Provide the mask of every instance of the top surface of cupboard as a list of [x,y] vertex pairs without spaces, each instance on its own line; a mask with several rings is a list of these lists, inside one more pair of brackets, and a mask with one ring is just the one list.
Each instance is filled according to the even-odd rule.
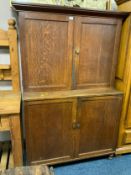
[[[131,0],[115,0],[118,5],[125,3]],[[126,11],[126,10],[125,9],[125,11]]]
[[49,5],[37,3],[31,3],[27,2],[29,3],[24,2],[20,1],[22,2],[17,2],[13,1],[12,4],[14,10],[19,11],[29,11],[42,12],[46,12],[50,11],[48,12],[65,13],[72,14],[87,15],[89,14],[95,16],[95,15],[98,16],[111,16],[116,17],[125,18],[127,17],[129,13],[125,12],[111,11],[112,10],[107,11],[103,10],[96,10],[84,8],[75,7],[61,6],[53,5]]
[[19,12],[20,39],[21,45],[23,83],[24,91],[28,92],[31,91],[46,91],[65,90],[102,87],[114,87],[115,72],[117,63],[117,55],[119,47],[119,43],[122,21],[126,17],[128,13],[111,12],[87,10],[83,9],[41,5],[35,4],[18,4],[14,3],[13,5]]

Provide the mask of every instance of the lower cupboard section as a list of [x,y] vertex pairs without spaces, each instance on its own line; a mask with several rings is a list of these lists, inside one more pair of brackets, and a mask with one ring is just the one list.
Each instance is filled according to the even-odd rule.
[[57,99],[44,100],[24,101],[24,118],[25,122],[26,144],[27,160],[29,164],[46,163],[51,164],[70,161],[75,160],[91,157],[99,156],[113,153],[116,147],[121,109],[122,95],[112,95],[114,96],[94,97],[89,97]]

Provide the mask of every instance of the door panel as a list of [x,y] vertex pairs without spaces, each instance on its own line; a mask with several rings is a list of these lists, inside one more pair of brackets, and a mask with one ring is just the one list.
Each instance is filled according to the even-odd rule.
[[25,113],[26,139],[27,153],[27,157],[28,161],[32,163],[34,162],[43,160],[48,162],[52,161],[56,161],[67,160],[71,158],[73,153],[73,138],[72,123],[75,119],[75,113],[76,107],[74,101],[70,99],[71,100],[49,100],[38,102],[30,102],[25,104]]
[[69,16],[63,15],[57,15],[38,13],[29,12],[27,13],[20,13],[21,47],[22,60],[23,80],[24,90],[29,91],[55,90],[68,89],[72,88],[71,87],[72,63],[72,40],[73,26],[72,20],[69,20]]
[[80,123],[79,136],[79,150],[78,152],[79,156],[85,155],[91,152],[93,153],[94,152],[103,150],[114,150],[116,145],[117,139],[119,121],[121,105],[121,98],[119,97],[105,97],[101,98],[91,99],[86,98],[80,99],[79,103],[78,114],[78,122]]
[[75,23],[74,45],[75,49],[74,57],[75,77],[74,87],[77,88],[87,88],[99,86],[110,86],[114,83],[115,75],[115,70],[117,59],[117,54],[120,34],[121,24],[122,23],[118,20],[109,18],[105,18],[85,17],[87,18],[81,17],[77,17]]

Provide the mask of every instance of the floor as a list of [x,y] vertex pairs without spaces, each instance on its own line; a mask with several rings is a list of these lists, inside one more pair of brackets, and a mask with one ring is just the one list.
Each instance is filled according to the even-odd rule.
[[105,158],[89,160],[86,160],[84,161],[71,164],[63,165],[54,167],[55,175],[131,175],[131,154],[127,154],[129,155],[124,155],[117,157],[115,157],[111,160],[110,161],[107,157]]

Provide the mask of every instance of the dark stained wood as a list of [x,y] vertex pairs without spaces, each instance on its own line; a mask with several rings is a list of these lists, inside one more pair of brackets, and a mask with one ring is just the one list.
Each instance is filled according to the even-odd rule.
[[74,90],[64,91],[48,92],[25,92],[23,95],[23,100],[26,101],[35,101],[51,99],[58,99],[67,98],[84,97],[92,97],[107,96],[122,95],[123,93],[123,92],[115,90],[116,89],[110,88],[99,88],[95,89],[90,89]]
[[115,152],[117,132],[118,132],[119,116],[121,109],[122,92],[114,90],[114,82],[117,59],[117,54],[119,46],[120,33],[123,21],[128,15],[128,13],[97,11],[77,8],[32,4],[19,4],[13,3],[13,7],[19,12],[19,25],[20,29],[21,57],[23,80],[23,93],[24,114],[26,142],[27,159],[30,164],[46,163],[51,164],[83,159],[84,158],[93,157],[103,155],[111,154]]
[[[62,8],[57,7],[60,14],[51,12],[49,13],[32,12],[22,11],[19,12],[19,17],[20,35],[21,45],[22,65],[23,83],[24,91],[46,91],[63,90],[83,88],[87,88],[107,86],[113,86],[114,84],[116,66],[117,60],[117,56],[119,45],[120,33],[121,29],[122,17],[119,13],[114,13],[118,16],[112,16],[110,12],[110,18],[105,15],[109,14],[104,12],[103,11],[104,17],[98,16],[102,13],[98,11],[93,11],[87,10],[89,16],[81,17],[76,16],[68,14],[62,14]],[[43,6],[43,5],[39,7],[42,8],[47,7],[51,10],[53,6]],[[74,52],[73,59],[73,66],[72,63],[72,52]],[[35,8],[40,5],[30,5]],[[74,32],[74,39],[73,36],[73,30]]]
[[76,17],[75,28],[74,46],[75,50],[74,58],[75,76],[75,80],[74,84],[75,88],[88,88],[114,86],[115,74],[117,59],[117,55],[119,46],[118,45],[120,37],[121,25],[121,20],[118,20],[111,18],[107,20],[106,18],[83,17],[82,17]]
[[[84,157],[89,154],[95,152],[96,155],[98,151],[112,150],[116,150],[115,149],[117,142],[118,130],[118,126],[120,118],[120,112],[122,101],[121,102],[121,97],[116,97],[112,96],[114,97],[95,98],[97,99],[89,98],[80,98],[78,106],[78,118],[77,120],[80,125],[79,132],[79,149],[78,151],[79,157]],[[89,134],[84,134],[87,133]]]
[[75,100],[71,99],[65,99],[61,100],[57,100],[32,102],[27,102],[24,107],[25,109],[25,118],[26,136],[27,156],[27,160],[32,163],[36,161],[44,160],[49,162],[53,160],[57,161],[66,160],[70,159],[72,157],[73,147],[73,135],[72,124],[76,119],[76,114]]
[[122,96],[114,96],[88,97],[57,99],[28,101],[24,103],[25,115],[26,142],[27,154],[27,159],[29,163],[33,164],[42,163],[46,163],[51,164],[70,161],[73,160],[77,160],[80,158],[84,158],[98,156],[104,154],[114,153],[116,145],[118,131],[118,127],[120,116]]
[[53,5],[49,5],[34,3],[22,3],[22,2],[20,3],[12,2],[13,8],[17,11],[33,11],[44,12],[61,13],[74,14],[85,15],[89,15],[89,14],[93,16],[105,16],[109,17],[109,16],[121,18],[125,18],[127,17],[129,13],[125,12],[109,11],[105,10],[107,11],[101,10],[94,10],[82,8],[74,7],[59,6]]
[[33,13],[20,13],[20,20],[19,24],[20,24],[21,43],[22,59],[23,85],[25,91],[35,91],[52,90],[71,89],[72,59],[72,41],[73,31],[72,20],[70,20],[68,16],[64,15],[55,15],[45,14]]
[[[17,33],[15,25],[16,23],[14,19],[9,19],[8,22],[8,31],[3,31],[5,30],[0,29],[0,50],[2,46],[3,47],[6,47],[9,51],[10,64],[6,65],[0,64],[0,81],[4,81],[2,82],[6,84],[6,81],[9,80],[11,84],[12,89],[7,91],[5,88],[4,91],[0,91],[0,131],[2,132],[6,131],[10,132],[11,136],[12,149],[13,157],[13,161],[14,166],[20,166],[23,164],[22,145],[21,133],[20,120],[20,107],[21,97],[20,88],[18,58],[17,37]],[[4,157],[3,155],[3,159],[0,158],[2,160],[1,162],[0,169],[2,168],[6,168],[5,164],[6,160],[6,154],[7,156],[6,152]]]
[[122,4],[129,1],[131,0],[115,0],[118,5]]
[[[24,12],[20,12],[19,20],[20,30],[21,49],[22,59],[22,63],[23,83],[24,91],[46,91],[63,90],[84,88],[105,87],[114,85],[115,73],[117,61],[117,56],[119,45],[121,27],[122,19],[113,18],[83,17],[76,17],[68,15],[45,13]],[[73,59],[73,64],[72,61],[72,52],[74,52]],[[73,30],[74,32],[74,43],[73,40]]]

